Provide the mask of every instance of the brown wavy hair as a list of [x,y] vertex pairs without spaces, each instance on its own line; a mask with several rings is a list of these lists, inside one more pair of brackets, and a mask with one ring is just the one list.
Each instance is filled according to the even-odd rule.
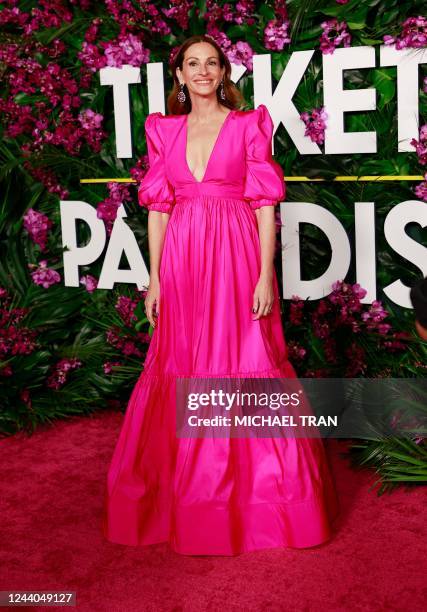
[[180,84],[176,72],[178,66],[182,71],[185,51],[194,43],[203,42],[207,42],[217,50],[221,68],[225,66],[224,78],[224,86],[225,100],[221,99],[219,93],[220,87],[217,88],[217,97],[219,104],[230,109],[239,109],[246,104],[243,95],[234,83],[230,80],[231,70],[231,66],[229,60],[215,40],[208,35],[194,35],[185,40],[183,44],[178,49],[169,65],[174,81],[174,85],[167,99],[167,108],[169,113],[174,115],[187,114],[191,111],[191,102],[187,86],[185,84],[183,90],[186,95],[186,101],[182,104],[178,101],[177,95],[180,90]]

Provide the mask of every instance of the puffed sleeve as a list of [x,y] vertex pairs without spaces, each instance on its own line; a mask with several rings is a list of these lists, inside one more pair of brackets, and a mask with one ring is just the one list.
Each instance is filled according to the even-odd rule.
[[165,170],[164,149],[164,144],[163,135],[161,129],[161,121],[162,113],[158,112],[153,112],[148,115],[145,122],[145,131],[149,164],[149,168],[144,177],[138,189],[138,199],[139,205],[144,206],[150,211],[152,210],[169,213],[170,214],[175,203],[175,195],[173,187],[167,179]]
[[246,128],[245,136],[246,150],[246,176],[243,198],[248,200],[253,210],[268,205],[274,206],[285,198],[286,190],[283,172],[280,165],[272,159],[272,138],[274,124],[266,106],[262,104],[250,115]]

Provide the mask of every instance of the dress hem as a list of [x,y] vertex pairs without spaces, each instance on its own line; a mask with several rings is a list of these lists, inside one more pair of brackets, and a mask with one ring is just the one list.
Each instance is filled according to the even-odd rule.
[[[249,504],[230,503],[222,507],[213,507],[208,503],[173,506],[173,515],[170,514],[170,508],[160,511],[161,516],[151,517],[157,524],[157,534],[130,533],[128,529],[130,523],[126,520],[113,530],[108,528],[107,518],[104,519],[104,538],[112,543],[129,546],[146,546],[166,543],[176,553],[185,555],[210,556],[235,556],[247,552],[276,548],[288,548],[299,549],[310,548],[324,544],[334,536],[332,525],[339,513],[338,501],[336,497],[325,499],[321,493],[310,499],[297,502],[264,502]],[[122,498],[118,503],[121,512],[126,504],[131,515],[142,511],[140,506]],[[151,524],[150,517],[145,516],[140,525],[144,524],[144,519]],[[173,523],[169,523],[171,515]]]

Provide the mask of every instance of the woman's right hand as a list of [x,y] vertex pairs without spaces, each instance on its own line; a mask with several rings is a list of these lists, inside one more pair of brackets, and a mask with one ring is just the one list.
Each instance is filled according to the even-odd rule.
[[149,285],[145,299],[145,309],[146,315],[152,327],[155,328],[156,326],[156,322],[155,317],[157,317],[159,313],[160,289],[160,285],[159,280],[150,279]]

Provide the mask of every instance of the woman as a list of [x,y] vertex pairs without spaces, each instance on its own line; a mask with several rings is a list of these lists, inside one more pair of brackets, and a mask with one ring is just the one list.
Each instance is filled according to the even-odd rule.
[[280,546],[307,547],[319,544],[331,537],[331,521],[337,512],[337,500],[321,439],[206,439],[177,437],[175,418],[176,377],[297,378],[288,358],[281,321],[278,285],[273,265],[275,238],[275,205],[285,197],[284,174],[271,155],[272,121],[265,105],[246,112],[236,108],[242,97],[230,80],[231,66],[219,47],[209,36],[196,36],[185,41],[172,63],[175,87],[168,101],[169,116],[156,112],[147,117],[145,127],[150,167],[139,190],[139,204],[148,208],[150,281],[145,303],[148,318],[154,329],[143,371],[133,390],[110,467],[105,502],[104,534],[112,542],[138,546],[167,541],[177,553],[201,555],[235,555],[246,551]]

